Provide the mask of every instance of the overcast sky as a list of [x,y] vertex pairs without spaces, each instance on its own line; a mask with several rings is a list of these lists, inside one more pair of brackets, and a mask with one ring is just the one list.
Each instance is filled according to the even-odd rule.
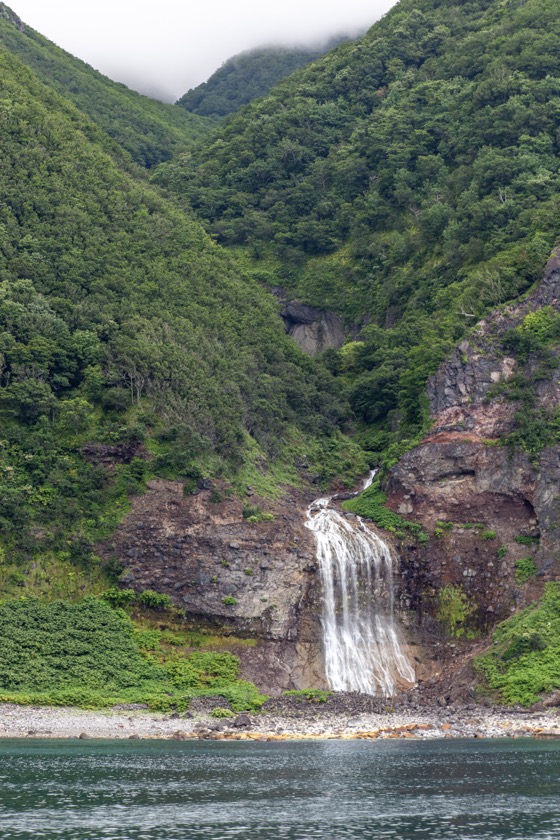
[[143,92],[172,102],[189,89],[203,81],[229,57],[243,50],[268,43],[302,43],[320,40],[341,31],[347,32],[368,27],[393,5],[395,0],[262,0],[111,0],[79,1],[75,0],[7,0],[7,4],[31,27],[110,77]]

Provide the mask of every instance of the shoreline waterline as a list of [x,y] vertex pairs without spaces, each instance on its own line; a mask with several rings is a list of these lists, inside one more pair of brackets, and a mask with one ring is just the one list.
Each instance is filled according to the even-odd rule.
[[222,720],[216,719],[209,714],[199,714],[190,718],[133,710],[86,710],[74,708],[19,706],[0,703],[0,740],[25,739],[65,739],[262,741],[365,740],[403,739],[427,740],[458,738],[560,738],[560,715],[556,708],[541,712],[476,708],[452,712],[431,708],[416,712],[393,711],[352,715],[322,715],[320,710],[301,719],[274,714],[255,714]]

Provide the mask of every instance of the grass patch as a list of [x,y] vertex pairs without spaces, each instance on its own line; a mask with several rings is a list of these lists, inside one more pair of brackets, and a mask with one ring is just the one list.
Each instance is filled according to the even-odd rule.
[[487,688],[496,692],[504,703],[529,706],[538,701],[541,694],[560,688],[560,582],[547,583],[542,600],[499,625],[494,634],[490,650],[475,660],[475,667],[484,679]]
[[292,697],[297,700],[316,703],[324,703],[331,696],[333,692],[327,690],[317,689],[304,689],[300,690],[291,690],[282,692],[284,697]]
[[515,563],[515,575],[514,573],[515,580],[518,585],[523,585],[536,576],[537,568],[535,561],[532,557],[518,559]]
[[264,453],[254,439],[247,435],[244,444],[244,463],[230,476],[233,490],[240,495],[244,495],[250,486],[256,494],[265,499],[274,499],[282,496],[286,486],[301,487],[304,475],[313,476],[319,489],[324,490],[334,478],[340,479],[346,487],[352,487],[360,476],[366,472],[369,466],[364,451],[350,438],[338,432],[320,440],[306,437],[295,427],[291,427],[283,437],[276,457],[271,458]]
[[377,526],[400,536],[407,532],[413,535],[422,542],[426,542],[428,538],[420,525],[407,520],[386,507],[387,497],[381,488],[379,479],[376,479],[369,488],[355,498],[343,503],[343,509],[374,521]]
[[523,535],[518,535],[514,537],[514,541],[519,544],[527,546],[536,545],[540,542],[539,537]]
[[244,520],[249,523],[256,523],[266,521],[273,521],[275,517],[272,513],[263,512],[259,505],[244,504],[242,513]]

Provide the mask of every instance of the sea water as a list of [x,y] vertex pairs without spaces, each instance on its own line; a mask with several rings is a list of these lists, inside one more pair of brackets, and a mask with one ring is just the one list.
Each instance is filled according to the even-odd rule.
[[451,740],[435,741],[215,742],[27,740],[0,741],[0,838],[4,839],[63,840],[174,840],[208,838],[215,840],[298,840],[352,838],[422,838],[530,840],[560,837],[560,743],[529,740]]

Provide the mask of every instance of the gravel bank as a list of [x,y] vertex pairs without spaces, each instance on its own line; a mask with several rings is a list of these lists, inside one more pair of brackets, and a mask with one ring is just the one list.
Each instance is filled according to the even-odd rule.
[[366,713],[355,716],[328,713],[306,709],[304,717],[274,714],[244,715],[223,720],[216,720],[202,710],[191,717],[163,715],[132,709],[101,711],[88,711],[70,708],[47,708],[25,707],[5,704],[0,706],[0,738],[26,738],[165,739],[256,740],[349,739],[408,738],[423,739],[467,737],[472,738],[523,737],[560,738],[560,714],[556,708],[541,712],[524,712],[473,707],[458,711],[430,709],[411,712],[395,711]]

